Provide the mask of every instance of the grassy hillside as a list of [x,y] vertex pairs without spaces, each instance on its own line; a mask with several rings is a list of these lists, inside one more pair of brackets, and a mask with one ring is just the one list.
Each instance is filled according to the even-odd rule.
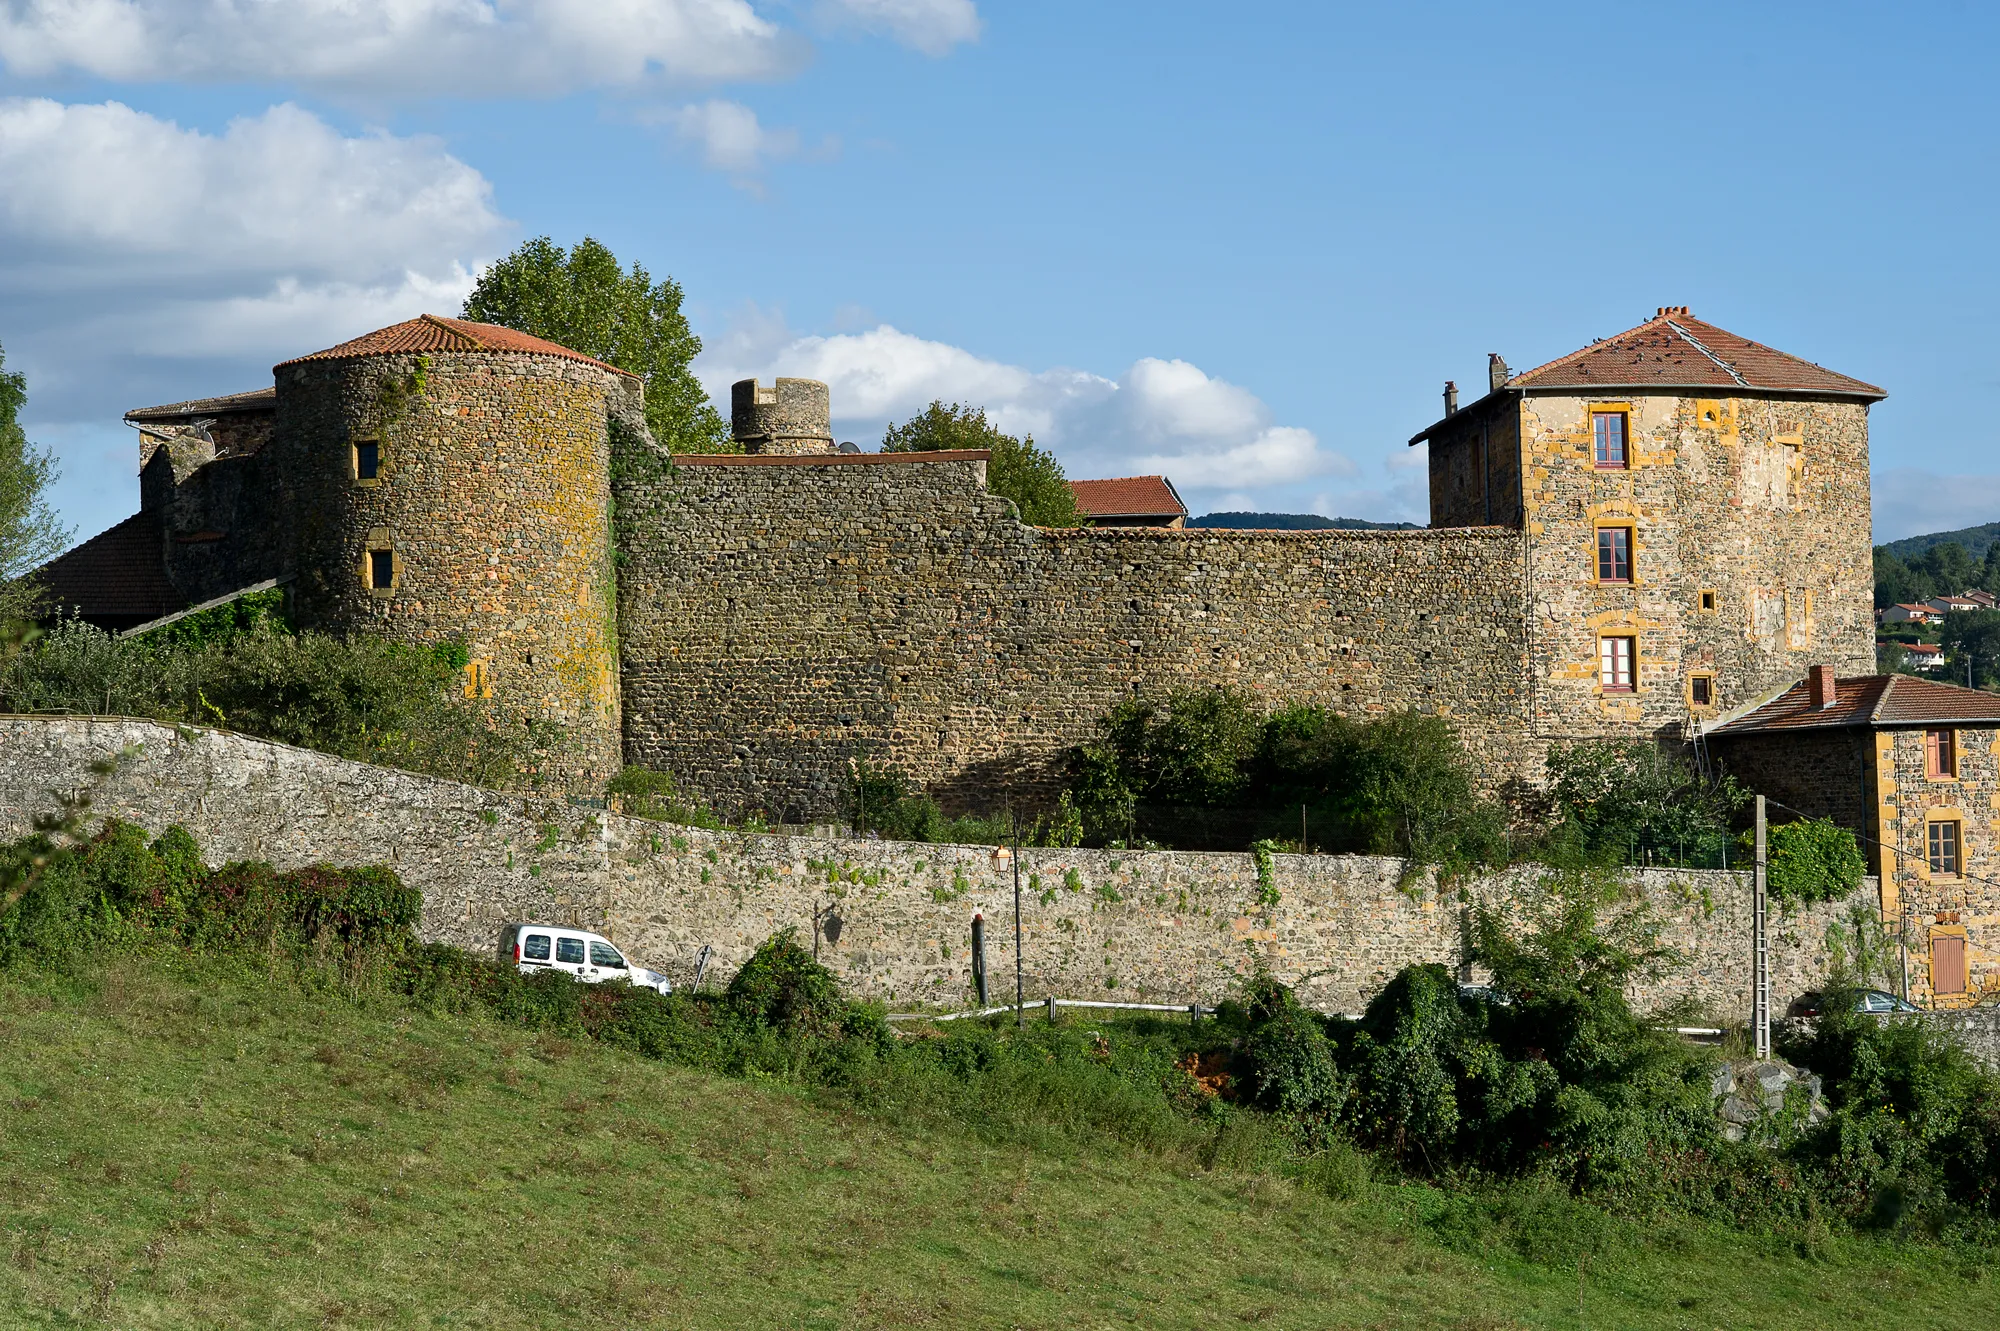
[[1974,1250],[1834,1236],[1779,1240],[1673,1220],[1643,1227],[1558,1198],[1518,1192],[1484,1207],[1428,1188],[1348,1182],[1346,1201],[1229,1165],[1256,1157],[1256,1141],[1223,1139],[1162,1155],[975,1133],[880,1108],[863,1115],[834,1093],[715,1078],[556,1036],[211,970],[134,957],[74,980],[23,968],[0,971],[0,1286],[9,1325],[213,1326],[1162,1327],[1723,1327],[1850,1328],[1976,1325],[2000,1318],[2000,1289]]
[[2000,521],[1959,530],[1912,536],[1877,547],[1905,561],[1919,557],[1934,547],[1947,542],[1955,542],[1961,545],[1974,560],[1983,560],[1988,548],[2000,539]]

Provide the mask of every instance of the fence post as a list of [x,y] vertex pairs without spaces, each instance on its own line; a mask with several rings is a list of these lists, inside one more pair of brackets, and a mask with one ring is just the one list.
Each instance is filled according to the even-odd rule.
[[1057,1015],[1057,1000],[1052,994],[1045,998],[1045,1008],[1047,1021],[1051,1023],[1055,1022]]
[[1755,798],[1755,861],[1753,875],[1752,922],[1753,930],[1753,979],[1752,1014],[1753,1057],[1766,1061],[1771,1055],[1768,962],[1766,919],[1767,843],[1766,797],[1759,793]]
[[988,1003],[988,991],[983,914],[975,912],[972,922],[972,967],[978,1006],[984,1008]]

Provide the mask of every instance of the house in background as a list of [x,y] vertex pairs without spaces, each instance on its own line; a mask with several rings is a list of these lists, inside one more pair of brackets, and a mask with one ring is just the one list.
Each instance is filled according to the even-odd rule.
[[1925,643],[1901,643],[1885,642],[1877,645],[1900,647],[1905,654],[1905,663],[1910,669],[1924,671],[1936,671],[1944,666],[1944,651],[1940,645]]
[[1139,526],[1178,529],[1185,525],[1187,509],[1169,479],[1160,475],[1069,482],[1078,508],[1097,527]]
[[1991,605],[1967,596],[1941,595],[1930,599],[1926,604],[1930,608],[1943,614],[1973,612],[1992,608]]
[[1908,949],[1908,992],[1936,1007],[1964,1007],[2000,991],[2000,843],[1994,824],[2000,793],[2000,695],[1898,674],[1835,678],[1833,667],[1820,665],[1781,695],[1711,726],[1703,736],[1723,769],[1776,803],[1773,816],[1827,818],[1855,833],[1879,882],[1881,917],[1893,934],[1899,929]]
[[1877,620],[1881,623],[1916,623],[1935,624],[1944,622],[1944,611],[1927,604],[1900,603],[1878,611]]

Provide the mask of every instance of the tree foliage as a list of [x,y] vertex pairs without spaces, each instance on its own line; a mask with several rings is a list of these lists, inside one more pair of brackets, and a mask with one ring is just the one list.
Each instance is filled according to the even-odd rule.
[[627,271],[608,247],[589,236],[569,251],[544,236],[528,241],[482,273],[462,312],[466,319],[497,324],[546,339],[645,378],[646,421],[655,438],[672,453],[716,453],[736,451],[727,425],[689,369],[702,345],[682,313],[683,289],[671,277],[656,281],[636,260]]
[[925,410],[901,424],[890,424],[883,438],[884,452],[911,452],[974,449],[989,450],[988,489],[1015,502],[1023,522],[1046,527],[1076,527],[1083,523],[1061,464],[1030,437],[1009,436],[990,423],[983,408],[934,400]]
[[36,586],[23,577],[59,553],[71,536],[48,503],[47,491],[57,475],[52,455],[31,445],[17,419],[26,402],[26,376],[5,371],[4,349],[0,349],[0,623],[27,617],[37,608],[42,595]]
[[1651,861],[1721,865],[1736,816],[1746,806],[1752,795],[1726,774],[1705,779],[1685,752],[1642,739],[1626,741],[1585,741],[1552,745],[1547,756],[1547,796],[1539,817],[1549,825],[1549,839],[1559,856],[1599,863],[1641,863]]
[[1784,901],[1801,904],[1839,899],[1859,889],[1866,870],[1865,860],[1853,833],[1825,819],[1802,819],[1770,827],[1767,834],[1767,885],[1772,895]]

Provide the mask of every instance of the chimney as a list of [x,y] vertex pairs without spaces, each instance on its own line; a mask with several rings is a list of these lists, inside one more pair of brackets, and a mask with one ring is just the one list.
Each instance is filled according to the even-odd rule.
[[1450,416],[1458,412],[1458,391],[1454,381],[1447,381],[1444,389],[1445,415]]
[[1833,666],[1825,664],[1811,666],[1808,677],[1808,694],[1810,707],[1814,710],[1823,710],[1833,707],[1837,700],[1837,689]]
[[1503,358],[1498,353],[1489,353],[1489,391],[1497,391],[1505,386],[1511,377],[1511,373]]

